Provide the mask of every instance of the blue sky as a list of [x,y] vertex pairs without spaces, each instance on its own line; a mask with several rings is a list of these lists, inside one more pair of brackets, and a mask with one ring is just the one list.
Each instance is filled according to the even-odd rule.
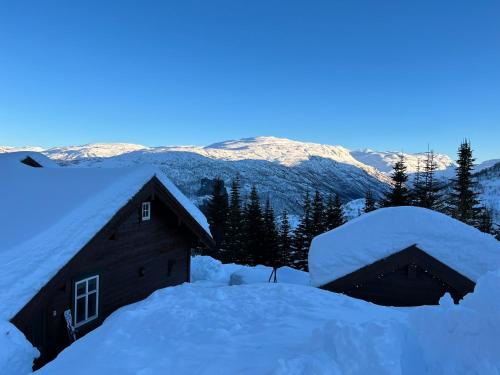
[[203,145],[222,140],[263,135],[271,135],[358,148],[415,152],[431,148],[454,155],[458,144],[465,136],[471,139],[479,159],[500,158],[500,1],[217,1],[49,1],[3,1],[0,5],[0,144],[49,146],[98,142],[130,142],[148,145],[193,144]]

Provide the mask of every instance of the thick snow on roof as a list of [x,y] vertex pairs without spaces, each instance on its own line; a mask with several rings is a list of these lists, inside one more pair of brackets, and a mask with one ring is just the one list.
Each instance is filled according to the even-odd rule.
[[0,172],[2,179],[0,186],[0,225],[2,232],[0,239],[0,314],[0,320],[10,318],[54,276],[56,272],[70,260],[113,216],[122,207],[155,175],[197,221],[202,228],[209,233],[207,221],[201,212],[160,172],[153,168],[146,167],[106,169],[76,168],[33,168],[20,163],[11,163],[12,157],[0,156]]
[[23,160],[29,157],[35,161],[43,167],[48,168],[52,168],[59,167],[57,163],[46,156],[38,152],[30,151],[18,151],[14,152],[0,153],[0,165],[2,168],[2,175],[6,168],[15,168],[19,167]]
[[474,281],[484,274],[500,267],[500,242],[474,228],[441,213],[417,207],[396,207],[381,209],[362,215],[340,227],[316,237],[312,242],[309,254],[309,270],[312,284],[317,287],[328,283],[381,259],[415,244],[422,250]]

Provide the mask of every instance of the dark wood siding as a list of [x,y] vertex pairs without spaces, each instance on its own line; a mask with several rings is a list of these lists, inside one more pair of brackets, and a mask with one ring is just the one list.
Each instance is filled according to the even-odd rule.
[[386,258],[382,259],[323,286],[324,289],[344,294],[378,304],[388,306],[409,306],[432,305],[438,304],[439,300],[444,293],[449,292],[456,303],[468,293],[473,291],[475,284],[470,280],[415,246],[412,246]]
[[[55,276],[12,320],[12,321],[43,354],[36,364],[36,368],[53,359],[60,351],[70,344],[70,341],[64,318],[64,310],[71,309],[74,317],[73,304],[73,283],[91,275],[99,275],[100,280],[99,305],[99,318],[77,329],[77,336],[81,337],[102,323],[104,319],[117,309],[125,305],[142,300],[158,289],[189,281],[190,251],[198,242],[199,238],[186,223],[185,212],[179,214],[167,198],[166,192],[161,190],[157,181],[152,180],[62,269]],[[143,201],[152,201],[151,221],[141,221],[141,205]]]

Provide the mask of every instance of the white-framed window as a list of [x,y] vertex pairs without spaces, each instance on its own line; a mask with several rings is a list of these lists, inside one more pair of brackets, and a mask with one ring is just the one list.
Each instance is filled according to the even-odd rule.
[[99,299],[99,275],[94,276],[75,282],[74,289],[74,313],[75,327],[78,327],[95,319],[98,317]]
[[142,216],[142,221],[146,221],[150,220],[151,216],[151,202],[143,202],[142,204],[142,208],[141,212],[142,212],[141,218]]

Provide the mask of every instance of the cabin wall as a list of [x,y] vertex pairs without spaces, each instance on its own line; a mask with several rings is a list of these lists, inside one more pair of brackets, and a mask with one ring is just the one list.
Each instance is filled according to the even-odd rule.
[[413,245],[409,247],[373,263],[323,286],[322,289],[345,294],[355,298],[361,299],[384,306],[409,306],[436,305],[445,293],[449,293],[457,304],[466,294],[474,291],[475,283],[417,247]]
[[[77,329],[77,338],[81,337],[101,324],[103,320],[118,308],[144,299],[155,290],[189,281],[190,268],[190,251],[196,241],[195,237],[170,209],[151,192],[146,190],[143,197],[135,200],[113,230],[103,231],[78,253],[16,316],[12,321],[43,354],[34,367],[39,367],[51,360],[63,349],[70,344],[70,340],[64,317],[64,310],[71,309],[74,317],[73,304],[74,282],[86,277],[98,274],[100,279],[99,308],[99,318]],[[142,222],[140,218],[140,205],[142,201],[152,199],[151,220]]]
[[352,297],[360,299],[384,306],[410,306],[433,305],[438,304],[441,297],[446,293],[450,293],[455,300],[459,300],[464,296],[453,288],[445,284],[439,279],[434,277],[429,273],[418,267],[410,265],[399,269],[391,273],[378,278],[367,280],[361,284],[340,290],[334,287],[326,288],[332,291],[341,292]]

